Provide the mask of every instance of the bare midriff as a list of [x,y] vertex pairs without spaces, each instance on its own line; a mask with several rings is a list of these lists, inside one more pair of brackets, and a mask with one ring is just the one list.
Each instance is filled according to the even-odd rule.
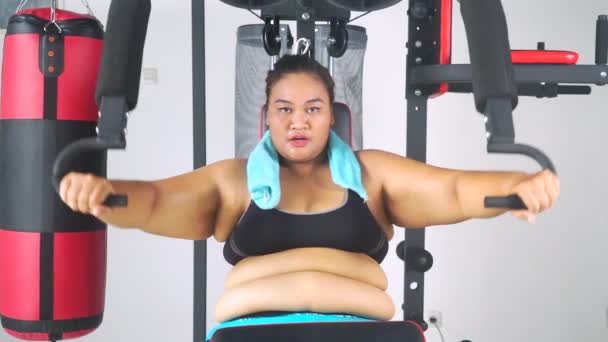
[[364,254],[347,252],[328,248],[300,248],[262,256],[248,257],[239,262],[229,273],[226,279],[224,292],[216,305],[215,316],[217,321],[224,322],[238,317],[268,311],[335,313],[348,314],[381,320],[389,320],[393,317],[395,309],[391,297],[386,293],[387,285],[387,277],[378,263],[370,257]]

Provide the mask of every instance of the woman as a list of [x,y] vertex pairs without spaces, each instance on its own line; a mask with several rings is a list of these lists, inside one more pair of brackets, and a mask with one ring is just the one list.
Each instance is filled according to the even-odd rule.
[[[261,312],[292,312],[341,313],[365,318],[390,320],[396,309],[387,293],[387,278],[379,265],[394,234],[393,226],[413,228],[452,224],[475,218],[489,218],[503,214],[506,210],[484,208],[483,197],[518,194],[529,209],[513,212],[514,216],[533,222],[536,215],[551,207],[559,196],[559,182],[555,175],[547,171],[531,174],[515,172],[480,172],[453,170],[436,167],[378,150],[363,150],[355,153],[367,197],[363,201],[359,194],[334,183],[327,151],[334,119],[331,105],[334,100],[334,84],[327,70],[315,61],[303,56],[287,56],[279,60],[267,79],[267,124],[271,141],[279,157],[280,201],[275,209],[265,210],[256,205],[248,189],[247,159],[233,159],[220,161],[185,174],[157,181],[112,181],[91,175],[70,173],[61,181],[60,194],[63,201],[75,211],[92,214],[108,224],[118,227],[137,227],[145,232],[176,238],[199,240],[213,236],[217,241],[226,242],[224,253],[227,260],[235,266],[226,279],[226,290],[216,306],[216,319],[221,322]],[[101,203],[111,193],[127,194],[130,204],[123,208],[106,208]]]

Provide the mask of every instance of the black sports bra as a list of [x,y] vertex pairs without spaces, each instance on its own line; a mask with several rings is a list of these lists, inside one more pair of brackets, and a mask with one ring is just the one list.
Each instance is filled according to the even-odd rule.
[[259,208],[253,200],[226,242],[223,251],[224,257],[230,264],[234,265],[247,256],[255,256],[273,253],[295,248],[310,247],[322,247],[333,248],[353,252],[366,253],[380,264],[388,252],[388,241],[384,232],[361,197],[352,190],[348,190],[347,197],[344,203],[337,209],[324,212],[306,214],[292,213],[279,209],[264,210]]

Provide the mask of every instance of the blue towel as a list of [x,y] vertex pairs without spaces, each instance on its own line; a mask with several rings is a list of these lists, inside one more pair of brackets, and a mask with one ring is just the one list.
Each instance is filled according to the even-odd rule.
[[[247,176],[248,188],[252,199],[259,208],[266,209],[271,209],[276,207],[280,203],[281,193],[279,175],[279,164],[278,155],[270,136],[270,131],[267,131],[261,140],[256,146],[250,155],[247,164]],[[331,129],[329,140],[328,158],[333,182],[338,185],[344,188],[353,190],[365,201],[367,202],[368,196],[361,180],[361,171],[359,163],[354,153],[348,145]]]
[[293,313],[287,313],[274,316],[242,318],[229,321],[220,324],[211,329],[206,338],[206,342],[210,340],[215,332],[220,329],[232,327],[259,325],[282,324],[305,323],[334,322],[364,322],[375,321],[371,319],[357,316],[344,314],[328,314],[309,312],[297,312]]

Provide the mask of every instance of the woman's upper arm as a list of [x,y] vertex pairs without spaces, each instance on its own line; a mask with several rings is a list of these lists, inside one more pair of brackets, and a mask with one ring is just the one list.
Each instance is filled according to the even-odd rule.
[[381,151],[367,151],[363,156],[371,177],[381,177],[382,192],[385,211],[394,225],[410,228],[417,228],[435,225],[450,224],[462,221],[464,217],[459,203],[457,191],[457,179],[460,171],[441,168],[430,165],[387,152]]
[[196,240],[206,239],[214,233],[217,212],[221,202],[221,193],[218,179],[222,174],[226,174],[234,164],[230,159],[205,166],[188,173],[152,182],[155,189],[155,199],[152,210],[144,231],[155,234],[172,237]]

